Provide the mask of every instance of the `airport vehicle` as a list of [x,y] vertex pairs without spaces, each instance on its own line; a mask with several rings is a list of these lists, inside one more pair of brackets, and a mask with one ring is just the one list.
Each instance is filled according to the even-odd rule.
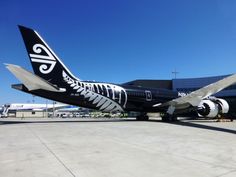
[[36,31],[27,27],[19,26],[20,31],[22,35],[34,72],[33,74],[19,66],[11,64],[6,64],[6,67],[24,84],[18,84],[11,86],[14,88],[28,93],[68,104],[95,109],[105,112],[126,112],[133,111],[141,113],[137,118],[137,120],[148,120],[147,112],[160,112],[162,116],[162,121],[172,121],[176,120],[178,115],[188,113],[204,117],[214,118],[222,115],[228,113],[229,109],[229,104],[225,99],[213,97],[211,96],[227,87],[236,83],[236,74],[230,76],[185,95],[179,93],[171,90],[160,88],[151,88],[139,87],[123,84],[116,84],[88,81],[83,81],[73,75]]

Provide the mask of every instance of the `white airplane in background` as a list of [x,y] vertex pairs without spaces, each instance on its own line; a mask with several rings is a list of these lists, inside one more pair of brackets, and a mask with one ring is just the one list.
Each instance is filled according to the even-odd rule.
[[54,104],[41,104],[25,103],[14,103],[12,104],[8,104],[2,105],[1,110],[2,110],[1,117],[7,117],[8,111],[13,112],[21,110],[21,111],[25,110],[34,111],[43,111],[47,110],[49,111],[54,109],[56,110],[58,109],[70,107],[70,105],[66,104],[60,104],[62,103]]
[[47,109],[49,110],[54,108],[56,109],[61,108],[65,108],[69,106],[70,105],[64,104],[40,104],[24,103],[15,103],[8,105],[9,106],[9,110],[27,110],[38,111],[42,111]]

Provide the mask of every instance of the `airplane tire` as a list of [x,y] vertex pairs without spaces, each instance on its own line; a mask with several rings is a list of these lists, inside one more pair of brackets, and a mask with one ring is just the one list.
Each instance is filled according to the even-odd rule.
[[178,121],[177,116],[171,115],[167,115],[169,114],[165,115],[162,117],[162,121],[165,122],[173,122]]
[[172,118],[172,122],[174,122],[178,121],[177,116],[172,116],[171,120]]
[[136,117],[136,120],[139,121],[148,121],[149,119],[150,118],[146,115],[140,115]]
[[164,115],[162,118],[162,121],[165,122],[170,122],[171,121],[169,116],[168,115]]

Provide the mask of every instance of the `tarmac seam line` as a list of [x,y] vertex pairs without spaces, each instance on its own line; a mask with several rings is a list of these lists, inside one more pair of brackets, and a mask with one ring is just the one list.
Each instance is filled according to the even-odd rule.
[[[158,152],[151,150],[153,149],[148,149],[148,148],[142,145],[135,143],[128,143],[124,142],[118,138],[114,138],[113,136],[113,139],[108,139],[111,141],[116,143],[120,142],[118,143],[126,145],[128,144],[130,145],[134,148],[144,151],[154,154],[161,153],[159,150]],[[206,164],[211,166],[215,166],[216,164],[209,162],[188,157],[182,155],[178,155],[174,153],[168,153],[170,154],[166,154],[164,155],[169,156],[171,155],[176,157],[183,158],[183,159],[197,162]],[[221,165],[217,165],[222,168],[229,169],[230,171],[224,174],[223,174],[215,177],[221,177],[225,175],[233,172],[236,171],[236,169],[229,166]]]
[[218,176],[215,177],[222,177],[231,173],[232,173],[236,172],[236,169],[232,170],[231,170]]
[[64,162],[63,164],[63,161],[49,148],[46,143],[44,143],[40,137],[27,125],[26,125],[27,127],[32,133],[40,142],[48,151],[48,152],[52,154],[57,161],[63,166],[64,166],[64,168],[74,177],[76,177],[76,175],[72,172],[73,171],[69,169],[69,166],[68,168]]

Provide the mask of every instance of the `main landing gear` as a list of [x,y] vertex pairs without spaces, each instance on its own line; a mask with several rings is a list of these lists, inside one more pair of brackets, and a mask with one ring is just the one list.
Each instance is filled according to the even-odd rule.
[[173,122],[178,121],[177,116],[168,114],[166,114],[162,116],[162,121],[165,122]]
[[174,107],[176,106],[170,105],[168,108],[167,112],[162,116],[162,121],[165,122],[171,122],[178,121],[177,117],[174,113],[176,108]]
[[[162,121],[165,122],[173,122],[178,121],[177,116],[175,115],[171,115],[167,113],[162,116]],[[148,121],[149,119],[149,115],[148,117],[147,113],[141,113],[140,115],[136,116],[136,120],[139,121]]]
[[149,119],[149,115],[148,117],[147,113],[142,113],[136,117],[136,120],[139,121],[148,121]]

